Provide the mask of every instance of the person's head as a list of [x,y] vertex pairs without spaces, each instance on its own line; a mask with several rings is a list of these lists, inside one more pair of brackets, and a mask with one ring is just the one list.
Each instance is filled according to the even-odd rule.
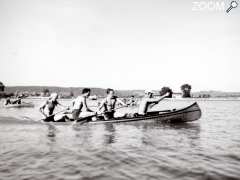
[[145,96],[151,98],[153,97],[153,91],[151,90],[145,90]]
[[51,100],[56,101],[58,98],[58,94],[56,93],[51,93],[50,98]]
[[113,97],[115,92],[114,91],[113,89],[109,88],[106,90],[107,96],[112,97]]
[[86,97],[89,97],[91,92],[90,88],[84,88],[82,91],[82,95]]

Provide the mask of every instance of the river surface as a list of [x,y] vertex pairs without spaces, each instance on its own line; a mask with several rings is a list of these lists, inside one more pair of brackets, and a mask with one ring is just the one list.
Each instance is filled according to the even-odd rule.
[[[202,110],[202,118],[198,121],[192,123],[178,124],[164,124],[153,122],[136,122],[116,124],[85,125],[74,127],[67,125],[48,126],[48,125],[34,122],[32,121],[43,118],[38,111],[39,106],[44,100],[25,100],[34,102],[35,108],[7,109],[0,107],[0,180],[44,180],[49,179],[54,180],[67,179],[72,180],[85,179],[108,180],[112,179],[123,180],[139,179],[144,180],[162,179],[166,180],[170,179],[187,180],[208,180],[212,179],[221,180],[229,179],[234,180],[240,179],[240,101],[200,101],[198,102]],[[167,100],[159,104],[156,109],[174,108],[183,107],[192,103],[191,101],[171,101]],[[135,111],[137,108],[127,108],[120,111]],[[69,100],[62,100],[62,104],[69,104]]]

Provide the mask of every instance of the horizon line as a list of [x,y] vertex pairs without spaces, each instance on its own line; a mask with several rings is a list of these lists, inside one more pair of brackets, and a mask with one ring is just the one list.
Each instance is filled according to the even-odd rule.
[[[48,87],[65,88],[93,88],[98,89],[96,88],[101,89],[108,89],[103,87],[99,87],[83,86],[59,86],[55,85],[57,86],[40,85],[11,85],[9,86],[4,86],[7,87]],[[204,92],[202,91],[211,92],[211,91],[214,92],[231,93],[240,93],[240,91],[231,91],[215,90],[199,90],[197,91],[191,91],[194,92]],[[121,91],[143,91],[146,89],[118,89],[114,88],[114,90]],[[153,89],[154,91],[158,91],[162,89]],[[173,93],[177,93],[179,92],[175,92]],[[182,90],[178,91],[181,92],[181,91]]]

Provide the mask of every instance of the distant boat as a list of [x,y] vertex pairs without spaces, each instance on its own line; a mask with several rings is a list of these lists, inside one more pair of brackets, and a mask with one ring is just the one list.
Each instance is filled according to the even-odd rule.
[[5,108],[33,108],[34,106],[34,104],[33,103],[29,103],[23,102],[20,104],[12,104],[4,105]]

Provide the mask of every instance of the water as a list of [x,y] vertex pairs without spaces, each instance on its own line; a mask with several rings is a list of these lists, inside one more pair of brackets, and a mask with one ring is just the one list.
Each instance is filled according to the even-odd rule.
[[[179,125],[164,124],[153,122],[136,122],[108,125],[86,125],[75,128],[68,125],[58,125],[54,127],[38,123],[34,123],[25,117],[33,119],[42,119],[38,111],[38,106],[43,102],[40,100],[34,100],[36,108],[12,109],[8,109],[0,108],[0,179],[6,180],[13,179],[31,180],[40,179],[68,179],[72,180],[76,179],[120,179],[141,179],[145,180],[158,179],[178,179],[183,180],[214,179],[219,180],[224,179],[240,179],[240,101],[200,101],[198,102],[202,110],[202,118],[194,123],[178,124]],[[163,101],[158,108],[166,109],[164,108],[183,107],[192,103],[190,101]],[[61,102],[64,104],[69,104],[69,100]],[[131,109],[132,112],[137,109]]]

